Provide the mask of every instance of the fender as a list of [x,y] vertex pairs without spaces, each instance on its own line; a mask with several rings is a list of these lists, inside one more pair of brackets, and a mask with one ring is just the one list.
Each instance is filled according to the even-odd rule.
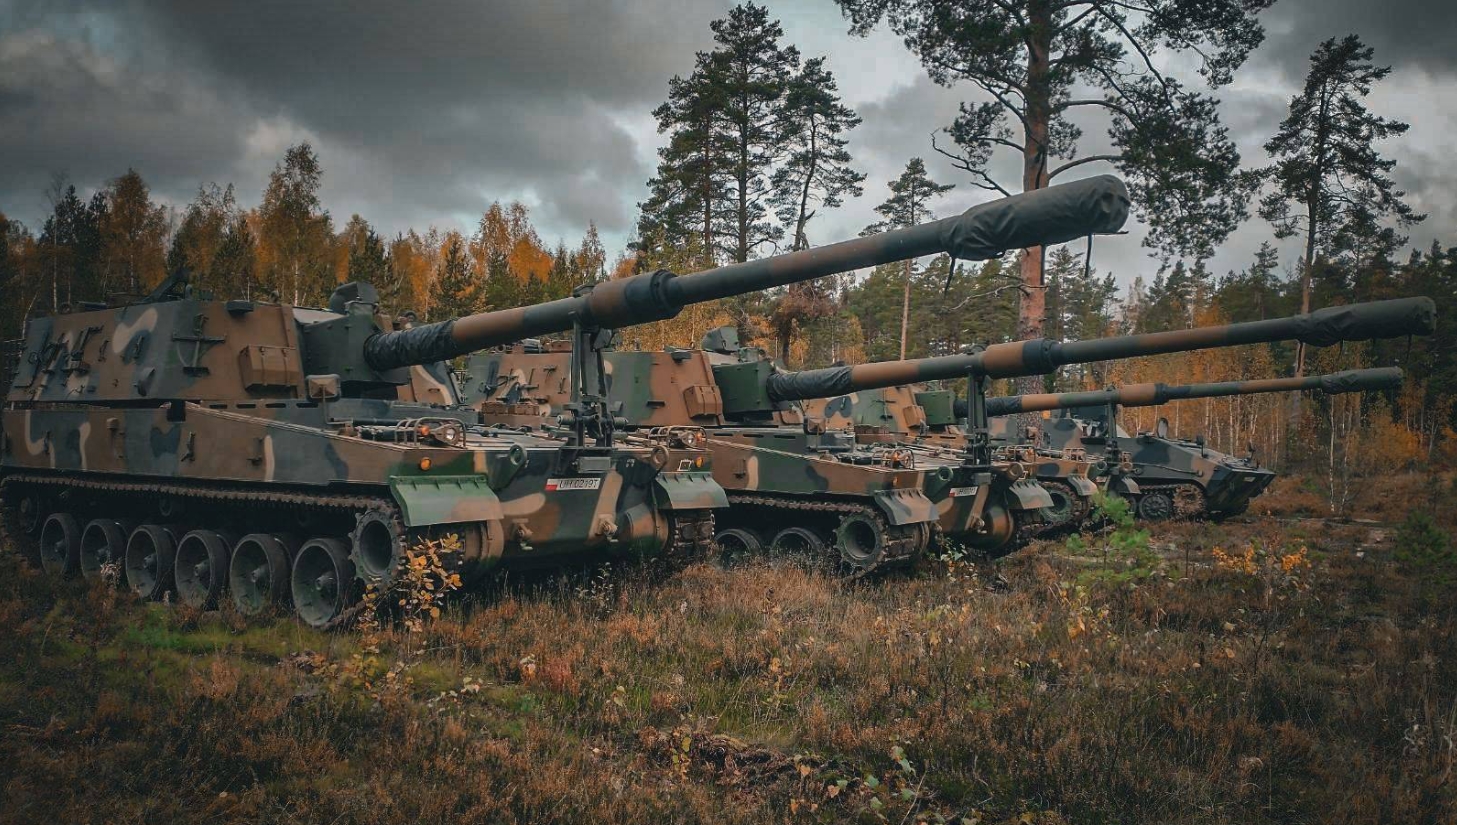
[[654,479],[654,489],[659,509],[670,510],[694,510],[723,508],[728,506],[727,494],[708,472],[661,472]]
[[394,498],[399,503],[405,525],[411,527],[474,522],[500,521],[503,516],[500,500],[488,484],[485,476],[392,476],[388,482]]
[[1081,497],[1090,497],[1096,493],[1098,489],[1096,485],[1090,480],[1084,476],[1073,475],[1065,478],[1065,480],[1073,489],[1076,494]]
[[903,525],[935,521],[937,517],[934,505],[928,497],[918,489],[884,490],[872,493],[874,500],[884,513],[891,524],[899,526]]
[[1046,489],[1032,479],[1022,479],[1014,482],[1004,489],[1009,509],[1016,510],[1039,510],[1053,506],[1053,501]]
[[1124,476],[1118,476],[1109,479],[1107,483],[1107,492],[1111,494],[1115,494],[1127,497],[1139,495],[1141,491],[1136,481],[1131,478]]

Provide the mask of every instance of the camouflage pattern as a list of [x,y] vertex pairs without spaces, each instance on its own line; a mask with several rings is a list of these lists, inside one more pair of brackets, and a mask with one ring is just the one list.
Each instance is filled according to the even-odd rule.
[[[805,427],[799,409],[787,404],[746,407],[742,395],[724,388],[757,385],[760,370],[771,368],[760,352],[738,349],[735,338],[728,352],[673,350],[662,352],[604,351],[608,411],[627,431],[644,432],[684,425],[704,428],[715,480],[727,491],[732,507],[717,517],[719,528],[751,534],[761,545],[771,545],[780,528],[792,525],[811,529],[828,547],[838,547],[844,560],[861,572],[884,563],[906,561],[925,548],[937,511],[922,489],[921,476],[910,456],[889,451],[858,450],[848,434]],[[531,341],[504,351],[472,355],[459,379],[462,396],[490,420],[545,427],[563,413],[570,402],[570,348],[561,344]],[[905,547],[892,547],[892,559],[849,558],[835,533],[844,519],[850,517],[871,519],[894,541],[901,535]]]
[[[765,376],[763,391],[770,403],[805,400],[807,413],[829,427],[852,427],[862,441],[928,444],[967,449],[975,442],[957,420],[967,412],[926,390],[922,382],[969,378],[979,393],[986,379],[1044,374],[1060,366],[1113,359],[1291,339],[1317,346],[1348,340],[1429,334],[1435,325],[1435,305],[1429,298],[1416,297],[1334,307],[1303,315],[1238,324],[1070,342],[1041,339],[994,345],[968,354],[827,368]],[[1077,452],[1083,443],[1070,440],[1065,443],[1032,445],[1037,452],[1029,456],[1039,478],[1060,482],[1055,489],[1075,514],[1089,512],[1087,496],[1078,495],[1089,466]],[[1123,472],[1132,459],[1113,449],[1099,455],[1104,489],[1131,497],[1140,495],[1140,474]],[[1171,503],[1170,490],[1144,491],[1148,512],[1192,512],[1204,510],[1207,485],[1196,501],[1187,486],[1176,490],[1182,500]],[[1026,396],[1013,406],[995,399],[987,400],[989,415],[1047,408],[1058,403],[1056,397]],[[1188,397],[1188,391],[1142,385],[1121,391],[1131,397]],[[1247,496],[1213,502],[1218,508],[1239,509]],[[1327,384],[1358,385],[1362,379],[1334,376],[1323,379]],[[1081,393],[1079,403],[1105,403],[1093,394]],[[937,412],[928,413],[923,403],[934,403]],[[1002,445],[1025,443],[1020,439],[1003,440]],[[1255,468],[1239,466],[1240,470],[1256,476]],[[1156,479],[1144,473],[1145,482]]]
[[[962,456],[970,445],[966,429],[953,413],[955,396],[948,390],[934,390],[921,386],[897,386],[862,390],[831,399],[808,399],[802,402],[805,415],[829,429],[850,429],[862,445],[901,445],[939,454],[944,459],[963,465]],[[1044,532],[1037,528],[1077,529],[1092,509],[1091,496],[1098,490],[1090,477],[1097,469],[1078,451],[1006,448],[994,451],[990,474],[1005,491],[996,491],[1011,499],[1005,508],[1011,516],[1014,530],[1020,525],[1030,536]],[[1018,493],[1041,487],[1041,496],[1026,499]],[[943,503],[933,490],[927,489],[934,502]],[[970,536],[960,540],[977,545]]]
[[[461,405],[448,371],[436,363],[376,370],[360,360],[359,345],[381,332],[369,288],[349,285],[330,310],[194,297],[176,280],[168,292],[142,304],[32,319],[5,399],[0,461],[7,529],[20,543],[34,542],[37,515],[70,510],[80,523],[99,517],[160,524],[172,520],[213,531],[299,533],[346,542],[359,578],[389,578],[411,536],[458,534],[468,572],[503,565],[536,567],[622,555],[654,555],[711,543],[712,511],[728,503],[692,428],[634,434],[607,447],[485,426],[476,412]],[[356,527],[369,513],[386,531],[372,558],[361,549]]]
[[[1208,448],[1202,437],[1190,441],[1168,437],[1166,421],[1161,420],[1158,432],[1130,436],[1115,424],[1119,406],[1155,406],[1174,400],[1308,390],[1338,393],[1386,389],[1400,386],[1404,375],[1398,367],[1347,371],[1321,376],[1184,385],[1142,384],[1101,391],[1044,394],[988,399],[988,413],[1002,416],[1033,411],[1057,411],[1057,415],[1047,420],[1035,436],[1041,446],[1054,449],[1082,449],[1096,455],[1115,453],[1131,467],[1121,472],[1137,480],[1138,490],[1124,493],[1134,504],[1136,514],[1148,519],[1200,516],[1223,517],[1240,513],[1274,480],[1274,473],[1258,465],[1253,456],[1236,457]],[[1020,443],[1007,420],[1002,418],[992,434],[1004,442]]]

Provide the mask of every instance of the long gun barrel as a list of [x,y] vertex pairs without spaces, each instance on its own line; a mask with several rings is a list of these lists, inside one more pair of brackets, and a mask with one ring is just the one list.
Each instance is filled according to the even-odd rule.
[[1343,341],[1389,338],[1430,334],[1435,328],[1436,304],[1428,297],[1412,297],[1326,308],[1308,314],[1236,324],[1066,342],[1044,339],[995,344],[978,353],[812,370],[771,376],[767,383],[768,396],[776,401],[834,397],[858,391],[935,380],[947,380],[970,376],[1001,378],[1046,374],[1061,366],[1249,344],[1293,340],[1314,346],[1326,346]]
[[1344,371],[1325,375],[1303,377],[1179,385],[1156,383],[1135,384],[1108,390],[998,397],[986,400],[987,415],[993,416],[1113,404],[1125,407],[1156,406],[1170,401],[1294,391],[1313,390],[1334,394],[1384,389],[1401,385],[1404,378],[1401,368],[1390,367]]
[[375,370],[436,362],[530,337],[573,330],[574,325],[614,328],[672,318],[687,305],[774,288],[860,268],[944,252],[963,260],[986,260],[1013,249],[1064,242],[1075,238],[1118,231],[1127,219],[1130,203],[1126,188],[1117,178],[1105,175],[1050,187],[976,206],[958,216],[811,249],[679,276],[663,270],[604,282],[574,296],[530,306],[493,311],[371,336],[364,344],[366,362]]

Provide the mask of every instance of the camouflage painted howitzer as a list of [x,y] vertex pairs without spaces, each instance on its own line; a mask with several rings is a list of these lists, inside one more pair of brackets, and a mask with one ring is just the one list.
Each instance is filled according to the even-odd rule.
[[987,400],[988,415],[997,416],[1049,411],[1057,412],[1038,432],[1043,445],[1053,448],[1082,448],[1091,455],[1119,454],[1126,466],[1116,471],[1136,480],[1137,490],[1129,496],[1139,517],[1155,521],[1175,517],[1223,517],[1240,514],[1273,480],[1276,474],[1255,462],[1253,454],[1241,458],[1208,448],[1202,436],[1189,441],[1168,436],[1167,421],[1161,418],[1155,432],[1129,436],[1117,424],[1118,408],[1158,406],[1172,401],[1298,391],[1316,391],[1332,394],[1381,390],[1401,386],[1404,373],[1395,367],[1353,370],[1318,376],[1180,385],[1147,383],[1106,390],[1002,397]]
[[[1328,308],[1299,316],[1228,325],[1068,342],[1040,339],[998,344],[967,354],[829,368],[772,376],[766,380],[765,393],[773,400],[831,398],[822,406],[813,408],[831,424],[849,424],[863,431],[886,429],[886,422],[903,421],[898,427],[906,433],[917,428],[939,443],[961,442],[976,462],[991,461],[996,451],[988,435],[986,380],[1044,374],[1062,366],[1256,343],[1296,340],[1316,347],[1344,341],[1430,333],[1434,325],[1435,305],[1427,298],[1407,298]],[[1104,484],[1109,490],[1132,498],[1139,493],[1134,474],[1119,470],[1131,468],[1131,457],[1110,452],[1099,457],[1106,476]],[[969,399],[958,407],[951,404],[951,394],[925,390],[922,382],[951,380],[969,378]],[[1079,458],[1064,456],[1041,465],[1050,474],[1058,471],[1060,461]],[[927,425],[927,418],[938,419],[938,426]],[[929,416],[923,403],[936,407]],[[965,427],[953,420],[967,418]]]
[[[443,357],[536,335],[575,329],[572,347],[520,347],[470,358],[462,392],[488,416],[514,425],[562,417],[565,425],[580,426],[580,401],[571,394],[577,370],[601,375],[607,413],[591,421],[588,428],[693,425],[707,427],[717,480],[728,490],[731,507],[720,519],[719,543],[750,551],[763,546],[795,544],[822,552],[834,547],[845,564],[859,572],[912,557],[929,542],[933,524],[954,524],[954,532],[1002,546],[1013,537],[1009,519],[997,520],[997,531],[988,531],[980,513],[993,477],[989,466],[971,473],[958,461],[922,461],[905,449],[858,449],[846,434],[807,426],[795,405],[769,398],[763,388],[777,370],[762,352],[740,347],[736,337],[717,330],[703,349],[645,353],[603,351],[601,329],[668,318],[687,304],[752,292],[911,257],[945,252],[963,259],[985,259],[1010,249],[1114,231],[1127,219],[1128,199],[1122,183],[1106,175],[982,205],[952,219],[680,277],[662,271],[598,285],[591,293],[513,315],[498,313],[494,324],[474,323],[420,333],[420,345]],[[1031,483],[1016,486],[1035,512],[1047,502],[1046,493]],[[596,346],[597,356],[582,358],[582,353]]]
[[[348,284],[336,290],[327,310],[193,295],[180,273],[139,303],[31,319],[3,409],[0,492],[8,537],[54,574],[97,577],[114,564],[135,592],[209,608],[228,596],[247,615],[291,604],[305,623],[322,626],[340,623],[367,581],[386,587],[414,541],[454,534],[460,545],[448,562],[468,577],[498,566],[550,568],[608,558],[682,554],[711,546],[714,510],[726,504],[696,429],[640,433],[621,439],[520,433],[481,425],[478,413],[461,405],[447,370],[429,353],[404,354],[390,343],[403,334],[377,314],[377,296],[366,284]],[[382,348],[396,354],[385,362],[368,354]]]
[[[919,385],[899,385],[885,388],[868,388],[835,398],[806,400],[801,404],[807,416],[819,420],[826,429],[852,429],[861,445],[900,445],[912,450],[960,459],[970,447],[969,433],[953,410],[966,407],[952,391]],[[1101,470],[1101,459],[1088,459],[1081,449],[1051,450],[1029,445],[1003,445],[994,445],[991,454],[992,464],[1008,477],[1029,478],[1046,491],[1049,501],[1036,515],[1042,524],[1028,532],[1041,536],[1048,528],[1076,529],[1092,511],[1092,499],[1098,489],[1095,479]],[[1025,517],[1022,511],[1010,510],[1014,522]]]

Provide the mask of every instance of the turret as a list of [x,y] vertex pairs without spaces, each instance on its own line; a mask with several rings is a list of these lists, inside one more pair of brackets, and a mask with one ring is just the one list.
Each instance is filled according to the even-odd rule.
[[1118,231],[1127,219],[1130,203],[1125,186],[1113,176],[1100,176],[1030,192],[975,206],[959,216],[810,249],[683,275],[661,270],[595,284],[570,297],[530,306],[483,313],[402,330],[374,334],[362,343],[365,362],[377,372],[404,366],[444,361],[472,352],[546,334],[593,328],[615,328],[673,318],[687,305],[770,289],[889,262],[942,253],[964,260],[985,260],[1017,248],[1059,243],[1081,237]]
[[1313,390],[1333,394],[1385,389],[1399,386],[1405,377],[1399,367],[1351,370],[1309,377],[1176,385],[1146,383],[1099,391],[1038,394],[990,398],[986,400],[987,415],[992,416],[1096,406],[1144,407],[1161,405],[1169,401],[1281,392]]
[[839,396],[854,392],[920,382],[964,378],[1005,378],[1046,374],[1061,366],[1221,347],[1292,340],[1315,346],[1326,346],[1343,341],[1387,338],[1430,334],[1435,328],[1435,303],[1428,297],[1414,297],[1331,307],[1303,315],[1217,326],[1066,342],[1042,339],[996,344],[976,353],[900,361],[882,362],[778,374],[767,378],[765,389],[771,401],[784,401]]

